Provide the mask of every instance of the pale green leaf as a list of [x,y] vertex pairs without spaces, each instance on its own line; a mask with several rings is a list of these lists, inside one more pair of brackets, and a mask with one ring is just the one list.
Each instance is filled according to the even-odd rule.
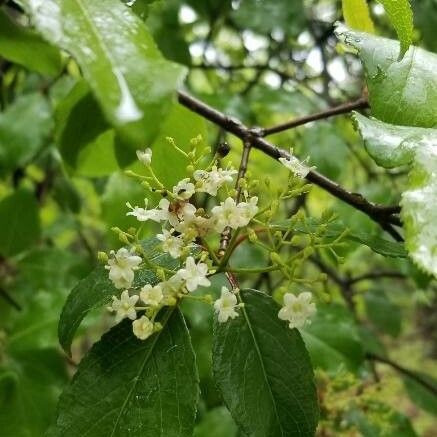
[[[413,14],[409,0],[378,0],[378,2],[382,4],[394,27],[397,33],[400,43],[401,57],[405,54],[412,42],[414,26],[413,19]],[[358,29],[362,31],[366,29]]]
[[286,323],[278,319],[279,308],[272,298],[255,290],[243,290],[240,295],[245,307],[239,310],[239,316],[222,324],[215,320],[214,326],[213,361],[214,375],[225,402],[236,422],[245,434],[255,437],[276,436],[296,436],[307,437],[314,434],[318,418],[317,398],[310,359],[298,331],[289,329]]
[[198,379],[194,353],[191,344],[189,334],[182,315],[178,309],[168,309],[160,319],[163,329],[145,341],[138,340],[132,333],[132,321],[125,320],[103,336],[82,361],[70,385],[65,390],[60,399],[56,423],[49,432],[49,437],[110,437],[188,437],[192,435],[198,395]]
[[4,12],[0,10],[0,55],[4,58],[8,60],[22,65],[30,70],[36,71],[42,74],[55,75],[59,73],[61,66],[61,58],[58,50],[44,41],[41,37],[30,30],[15,24]]
[[393,124],[410,126],[433,127],[437,125],[437,76],[435,72],[437,68],[437,55],[416,47],[412,45],[402,60],[398,60],[400,42],[342,28],[337,28],[336,33],[344,42],[357,50],[365,68],[370,103],[372,115],[381,120]]
[[429,273],[437,275],[437,233],[435,225],[437,218],[436,208],[437,194],[437,181],[435,176],[437,171],[437,130],[413,127],[407,127],[390,125],[377,120],[367,118],[359,114],[354,114],[356,123],[365,143],[366,149],[378,164],[388,168],[411,163],[408,187],[403,193],[401,202],[402,210],[401,214],[405,231],[406,247],[416,264]]
[[175,91],[184,76],[184,68],[163,59],[143,22],[127,7],[118,0],[46,0],[42,2],[38,0],[23,0],[23,4],[30,15],[36,28],[50,41],[71,54],[78,63],[96,98],[110,123],[133,144],[148,143],[158,131],[160,121],[172,103]]
[[366,0],[342,0],[343,16],[346,24],[352,29],[372,33],[374,32],[374,25],[372,20],[370,16],[369,6]]

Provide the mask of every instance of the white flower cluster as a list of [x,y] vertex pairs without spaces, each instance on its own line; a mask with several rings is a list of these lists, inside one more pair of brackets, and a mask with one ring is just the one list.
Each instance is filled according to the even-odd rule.
[[315,314],[316,308],[315,304],[311,302],[312,298],[312,294],[309,292],[303,292],[296,296],[291,293],[285,293],[283,300],[284,304],[278,314],[279,319],[289,321],[289,329],[298,328],[302,328],[309,320],[309,318]]
[[[248,225],[258,212],[258,198],[244,193],[244,201],[237,203],[232,197],[228,197],[208,213],[202,209],[197,209],[191,201],[195,193],[205,193],[211,196],[217,196],[220,189],[232,181],[237,172],[233,169],[218,168],[215,164],[204,170],[193,171],[192,177],[181,180],[170,190],[161,190],[163,197],[155,208],[149,208],[146,199],[144,207],[127,204],[130,211],[126,214],[134,217],[140,222],[153,221],[162,225],[162,231],[156,235],[162,250],[181,262],[181,268],[169,277],[155,285],[147,284],[140,288],[134,284],[135,270],[139,269],[141,264],[147,265],[142,256],[133,249],[120,248],[117,252],[111,251],[109,259],[105,267],[109,272],[109,277],[117,289],[123,290],[120,297],[114,296],[110,310],[115,313],[117,323],[125,318],[133,319],[133,332],[140,339],[144,340],[161,328],[159,324],[154,322],[155,317],[161,308],[177,304],[178,299],[191,293],[201,286],[206,287],[210,286],[209,278],[211,261],[203,252],[199,257],[192,255],[193,245],[198,238],[202,238],[210,232],[221,232],[227,227],[237,229]],[[239,306],[236,294],[223,286],[220,298],[213,304],[220,322],[225,322],[229,319],[238,316],[237,310]],[[150,170],[152,177],[162,187],[150,167],[152,159],[151,149],[137,152],[138,159]],[[141,317],[137,317],[138,312],[145,312]]]

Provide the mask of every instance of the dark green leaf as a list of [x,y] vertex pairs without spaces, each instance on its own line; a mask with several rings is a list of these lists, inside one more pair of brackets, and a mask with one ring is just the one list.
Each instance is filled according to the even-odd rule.
[[288,329],[287,325],[278,319],[278,306],[270,297],[254,290],[241,291],[241,297],[245,307],[240,310],[239,317],[222,324],[216,320],[214,325],[213,366],[215,377],[227,405],[234,419],[246,434],[260,437],[273,436],[313,436],[317,424],[318,414],[317,399],[310,359],[298,331]]
[[[426,411],[432,414],[437,416],[437,396],[429,390],[412,378],[408,376],[404,376],[403,380],[407,391],[409,396],[414,403]],[[416,372],[419,377],[435,387],[437,390],[437,380],[428,375],[421,372]]]
[[399,336],[401,329],[401,325],[402,319],[399,307],[389,300],[386,294],[381,290],[371,290],[365,294],[364,298],[366,307],[366,313],[368,318],[378,330],[394,337]]
[[364,360],[364,352],[356,324],[352,316],[344,307],[334,304],[327,306],[318,306],[318,310],[310,325],[306,326],[302,333],[306,345],[308,349],[313,363],[315,367],[319,367],[328,371],[334,373],[345,368],[355,372]]
[[198,380],[194,353],[191,346],[189,334],[180,311],[169,309],[161,319],[164,328],[144,342],[133,337],[131,321],[124,321],[102,337],[101,341],[95,344],[87,356],[83,359],[71,384],[62,394],[58,408],[58,418],[49,435],[67,437],[87,436],[98,437],[118,436],[145,437],[187,437],[192,435],[198,395]]
[[47,39],[71,54],[79,64],[84,75],[109,122],[134,145],[148,143],[158,131],[160,121],[172,103],[175,90],[180,83],[184,73],[182,68],[165,60],[161,55],[147,29],[139,18],[118,0],[94,0],[90,1],[78,0],[46,0],[41,4],[28,0],[22,1],[31,16],[36,27]]
[[4,112],[0,114],[0,175],[9,170],[13,170],[28,163],[42,147],[52,128],[52,118],[51,109],[45,98],[41,95],[36,93],[18,97]]
[[33,193],[25,189],[20,189],[0,201],[0,254],[7,257],[15,255],[27,249],[39,239],[41,230],[37,202]]
[[38,72],[42,74],[53,75],[58,74],[61,67],[61,58],[58,50],[46,42],[38,35],[28,29],[16,25],[5,13],[0,10],[0,55],[6,59],[22,65],[27,68]]

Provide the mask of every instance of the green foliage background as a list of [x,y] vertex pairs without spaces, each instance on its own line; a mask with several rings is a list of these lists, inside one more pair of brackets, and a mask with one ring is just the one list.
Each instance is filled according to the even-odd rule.
[[[151,146],[157,175],[169,185],[184,177],[186,162],[172,150],[165,138],[173,137],[181,148],[188,149],[190,139],[200,134],[213,147],[226,140],[232,147],[228,161],[238,165],[241,148],[240,141],[177,103],[176,89],[184,87],[199,99],[251,126],[268,127],[360,97],[365,87],[363,68],[356,55],[336,40],[333,23],[342,19],[341,2],[332,0],[267,1],[177,0],[103,0],[47,1],[39,10],[34,0],[0,1],[0,437],[38,437],[44,435],[80,435],[67,429],[69,421],[84,414],[73,407],[84,380],[67,386],[86,352],[113,323],[98,307],[113,294],[104,274],[86,277],[97,265],[96,252],[122,246],[110,227],[133,227],[135,219],[126,216],[125,201],[141,205],[146,192],[123,171],[139,169],[134,150]],[[434,436],[437,398],[414,379],[370,357],[388,358],[406,369],[416,369],[435,387],[437,346],[436,287],[434,278],[420,270],[407,256],[403,246],[393,242],[370,218],[314,186],[309,194],[284,206],[283,217],[302,208],[314,221],[310,228],[332,211],[339,215],[330,237],[350,229],[340,258],[321,252],[319,262],[305,264],[302,273],[308,277],[328,272],[328,278],[314,290],[325,299],[312,323],[301,332],[315,370],[320,406],[319,436]],[[386,170],[374,164],[347,114],[272,135],[269,141],[306,159],[327,177],[379,204],[397,204],[408,185],[408,168]],[[183,307],[196,356],[201,393],[185,393],[186,398],[199,399],[194,428],[195,437],[262,435],[262,425],[253,431],[243,410],[239,428],[225,406],[239,399],[223,399],[214,379],[211,354],[213,318],[211,310],[185,303]],[[389,92],[401,88],[403,69],[395,76],[368,82],[373,115],[386,123],[427,128],[436,126],[435,72],[410,77],[413,99],[401,107]],[[433,1],[411,1],[415,18],[414,44],[436,52],[437,4]],[[268,177],[271,192],[261,183],[264,199],[284,184],[288,172],[276,162],[255,149],[251,156],[249,172],[262,181]],[[70,302],[82,292],[88,299],[84,323],[60,328],[62,347],[73,350],[70,358],[61,349],[58,339],[58,320],[71,289]],[[266,255],[245,242],[235,255],[235,267],[267,266]],[[382,66],[393,42],[374,47],[373,38],[363,50],[366,72]],[[396,30],[377,2],[370,2],[371,14],[378,35],[396,39]],[[278,298],[273,276],[240,277],[243,287],[256,288]],[[187,342],[184,323],[178,311],[170,316],[172,331],[181,338],[164,337],[156,347],[170,349],[174,341]],[[70,27],[59,30],[49,24],[50,5],[63,4],[59,12],[69,19]],[[124,361],[114,385],[118,387],[136,371],[135,362]],[[98,344],[99,351],[111,347],[121,334],[111,329]],[[81,425],[85,428],[105,413],[96,408]],[[259,296],[247,293],[248,308],[264,305]],[[136,102],[134,109],[120,82],[121,72]],[[280,331],[270,333],[292,349],[296,338],[282,338]],[[226,278],[219,276],[213,280],[213,293],[218,294]],[[379,150],[366,139],[366,148],[378,163]],[[174,357],[194,367],[188,344],[185,355]],[[60,405],[62,411],[55,430],[56,404],[66,386]],[[185,368],[177,375],[180,380],[198,377]],[[91,436],[108,435],[104,422]],[[264,353],[275,358],[272,344],[263,344]],[[415,235],[417,225],[407,222],[406,234]],[[141,413],[152,423],[159,410]],[[104,297],[86,293],[92,286],[103,292]],[[359,128],[377,129],[368,119]],[[133,353],[134,345],[126,344],[124,354]],[[373,134],[380,142],[387,130]],[[172,428],[161,435],[179,435]],[[149,226],[144,234],[151,235],[156,228]],[[154,363],[161,370],[169,363]]]

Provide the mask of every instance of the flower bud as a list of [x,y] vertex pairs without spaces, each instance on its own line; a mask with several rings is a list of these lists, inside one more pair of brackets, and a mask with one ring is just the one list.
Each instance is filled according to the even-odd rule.
[[255,243],[258,239],[258,237],[256,233],[253,229],[248,229],[248,238],[251,243]]
[[279,265],[283,265],[283,262],[280,256],[277,252],[271,252],[270,254],[270,258],[273,263]]
[[315,249],[313,247],[309,246],[310,247],[306,247],[303,252],[304,256],[307,258],[313,255],[315,251]]
[[97,254],[97,259],[100,263],[105,264],[108,262],[108,256],[105,252],[99,251]]
[[189,175],[193,174],[195,170],[194,166],[190,164],[190,166],[189,164],[186,168],[186,170]]
[[156,272],[157,277],[162,281],[165,281],[166,280],[165,275],[165,273],[163,269],[162,268],[158,268]]

